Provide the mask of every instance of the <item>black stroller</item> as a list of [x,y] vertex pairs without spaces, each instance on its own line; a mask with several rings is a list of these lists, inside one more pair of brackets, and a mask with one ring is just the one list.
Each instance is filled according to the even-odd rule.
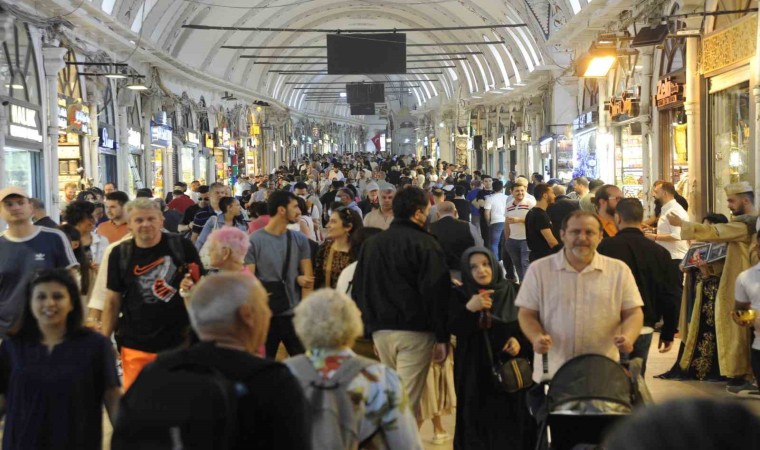
[[[607,430],[616,422],[632,412],[634,404],[643,402],[637,383],[641,359],[635,359],[630,362],[624,361],[622,365],[605,356],[594,354],[584,354],[571,359],[560,368],[549,383],[543,383],[535,388],[544,402],[538,401],[530,409],[538,424],[538,439],[537,450],[594,449],[601,443]],[[548,362],[544,354],[544,372],[548,373]],[[630,373],[625,370],[624,365],[628,366]]]

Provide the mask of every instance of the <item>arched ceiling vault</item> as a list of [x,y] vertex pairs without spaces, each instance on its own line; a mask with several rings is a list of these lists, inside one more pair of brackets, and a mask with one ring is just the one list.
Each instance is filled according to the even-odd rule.
[[[347,111],[337,105],[304,103],[304,90],[294,90],[293,82],[320,81],[355,81],[360,80],[391,81],[414,78],[413,98],[422,104],[439,96],[438,101],[473,96],[487,91],[507,89],[529,78],[534,69],[545,64],[544,34],[537,18],[546,7],[572,14],[588,3],[584,0],[272,0],[108,0],[93,0],[107,13],[139,34],[139,38],[150,42],[168,52],[179,61],[250,90],[268,95],[293,108],[345,115]],[[456,65],[450,69],[430,69],[441,75],[407,75],[338,77],[319,74],[277,74],[271,70],[306,70],[325,69],[327,65],[283,59],[277,61],[291,64],[256,64],[254,59],[240,58],[245,55],[309,56],[326,58],[326,49],[227,49],[222,46],[266,46],[325,45],[325,34],[285,32],[198,30],[182,28],[183,24],[253,27],[344,29],[419,28],[523,23],[525,27],[470,30],[407,32],[407,42],[411,44],[440,44],[436,46],[408,47],[408,54],[426,54],[448,52],[483,52],[461,56],[465,60],[449,61],[447,56],[430,56],[441,61],[415,64],[410,57],[409,65],[425,67]],[[488,45],[443,45],[454,42],[482,42],[505,41]]]

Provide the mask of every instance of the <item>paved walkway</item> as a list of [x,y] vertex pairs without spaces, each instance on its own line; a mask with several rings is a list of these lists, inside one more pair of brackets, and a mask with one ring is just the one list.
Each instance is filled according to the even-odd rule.
[[[663,373],[670,369],[674,363],[677,355],[677,350],[681,342],[677,338],[670,353],[660,354],[656,347],[659,335],[655,335],[647,364],[647,384],[656,403],[675,398],[698,397],[712,397],[731,398],[740,401],[760,416],[760,400],[737,398],[725,392],[725,383],[719,383],[692,381],[674,381],[657,379],[652,376]],[[433,434],[431,422],[425,422],[421,431],[426,450],[448,450],[453,448],[451,440],[442,445],[434,445],[431,441]],[[445,427],[452,436],[455,428],[455,420],[453,416],[447,416],[442,419]]]

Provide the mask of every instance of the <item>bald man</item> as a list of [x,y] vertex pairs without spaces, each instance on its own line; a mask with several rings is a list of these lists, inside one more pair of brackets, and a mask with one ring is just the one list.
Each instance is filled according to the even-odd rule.
[[438,220],[430,224],[430,232],[436,237],[443,248],[446,255],[446,262],[451,272],[452,277],[461,281],[460,262],[461,256],[465,250],[473,246],[483,246],[484,242],[477,227],[471,223],[458,219],[458,215],[456,207],[454,203],[449,201],[444,201],[438,205],[437,212]]

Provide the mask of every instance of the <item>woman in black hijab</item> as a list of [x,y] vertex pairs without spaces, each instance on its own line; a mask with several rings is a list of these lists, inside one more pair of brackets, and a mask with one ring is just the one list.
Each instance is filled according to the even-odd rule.
[[454,377],[457,396],[456,427],[453,449],[516,449],[534,448],[535,425],[527,410],[525,392],[510,394],[498,391],[492,379],[491,364],[485,340],[487,335],[493,352],[492,360],[522,357],[532,361],[532,350],[529,342],[522,333],[517,322],[517,307],[513,304],[517,293],[515,285],[504,277],[501,267],[491,252],[484,247],[472,247],[462,255],[461,264],[463,286],[456,289],[450,303],[449,327],[456,338]]

